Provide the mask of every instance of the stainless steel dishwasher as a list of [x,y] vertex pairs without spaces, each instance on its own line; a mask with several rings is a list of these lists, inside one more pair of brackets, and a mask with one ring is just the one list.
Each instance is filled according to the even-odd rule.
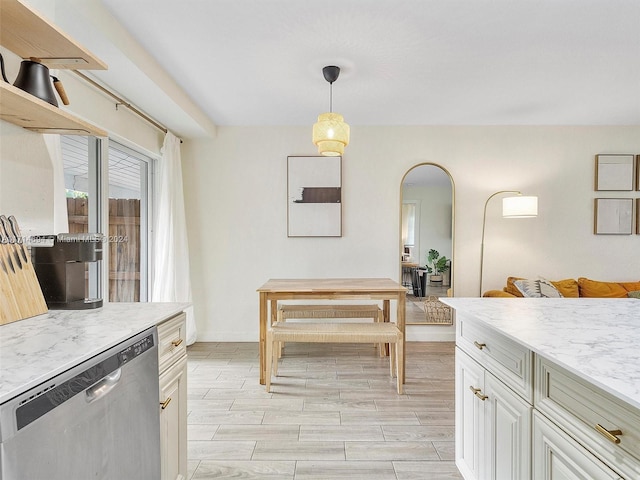
[[0,406],[0,480],[82,480],[97,479],[108,480],[125,479],[156,480],[160,478],[160,448],[159,395],[157,329],[153,327],[18,396]]

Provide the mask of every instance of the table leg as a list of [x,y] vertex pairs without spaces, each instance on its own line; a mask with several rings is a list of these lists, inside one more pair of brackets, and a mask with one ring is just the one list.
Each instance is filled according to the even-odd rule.
[[[399,292],[397,302],[397,325],[402,334],[403,338],[403,343],[406,347],[406,337],[405,333],[406,327],[405,317],[406,313],[406,292]],[[405,363],[406,349],[407,348],[403,348],[402,355],[400,360],[402,364],[401,383],[404,384],[405,382]]]
[[259,295],[260,299],[259,304],[260,312],[260,331],[259,348],[260,370],[260,384],[264,385],[266,381],[266,364],[265,357],[266,353],[265,349],[266,345],[267,321],[267,294],[261,291]]

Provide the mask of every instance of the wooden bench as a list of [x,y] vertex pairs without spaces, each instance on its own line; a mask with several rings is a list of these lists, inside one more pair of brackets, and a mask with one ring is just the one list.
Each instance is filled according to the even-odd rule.
[[[359,318],[370,318],[377,322],[383,322],[384,318],[382,309],[377,304],[359,305],[334,305],[330,304],[312,305],[304,305],[288,304],[279,306],[277,313],[277,322],[283,322],[287,319],[317,319],[324,318],[328,319]],[[386,350],[383,344],[378,344],[380,356],[386,356]],[[283,343],[280,343],[277,354],[281,357],[282,353]]]
[[383,322],[367,323],[297,323],[275,322],[267,332],[266,345],[266,391],[270,392],[272,369],[275,376],[277,376],[279,346],[281,342],[337,343],[390,343],[390,369],[391,375],[396,377],[398,394],[402,394],[403,363],[402,362],[404,346],[403,334],[394,323]]

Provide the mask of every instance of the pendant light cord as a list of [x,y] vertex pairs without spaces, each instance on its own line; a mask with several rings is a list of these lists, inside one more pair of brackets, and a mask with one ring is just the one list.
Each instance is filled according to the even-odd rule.
[[333,82],[330,82],[330,113],[332,113],[332,92]]

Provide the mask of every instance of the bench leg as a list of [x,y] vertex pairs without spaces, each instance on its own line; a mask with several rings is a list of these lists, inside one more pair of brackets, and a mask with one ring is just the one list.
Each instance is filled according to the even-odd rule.
[[[384,357],[386,354],[386,344],[384,343],[380,343],[376,345],[379,352],[380,357]],[[378,310],[377,317],[373,320],[377,323],[385,321],[384,320],[384,315],[382,310]]]
[[279,352],[279,348],[282,342],[274,341],[272,343],[272,354],[273,370],[273,374],[276,378],[278,375]]
[[391,343],[389,344],[390,350],[389,362],[390,366],[390,375],[393,379],[396,375],[397,370],[396,363],[396,358],[395,353],[396,349],[396,345],[395,343]]
[[[278,352],[278,358],[281,358],[284,347],[284,342],[278,342],[277,348]],[[280,322],[284,322],[285,320],[282,310],[278,310],[277,313],[277,321]]]
[[403,368],[404,343],[402,338],[398,338],[396,345],[395,351],[396,355],[397,377],[397,390],[398,394],[402,394],[403,392],[404,366]]
[[266,359],[266,369],[265,382],[266,392],[269,393],[270,391],[271,380],[273,359],[273,351],[272,330],[267,330],[265,361]]

